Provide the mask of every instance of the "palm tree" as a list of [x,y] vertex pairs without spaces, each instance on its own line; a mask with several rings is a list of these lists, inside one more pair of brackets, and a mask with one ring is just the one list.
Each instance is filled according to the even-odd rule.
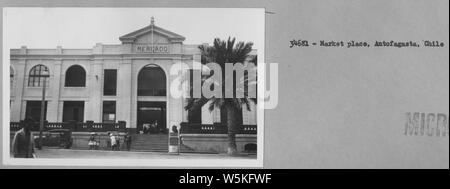
[[[213,111],[215,107],[226,111],[227,118],[226,122],[228,134],[228,147],[227,151],[228,155],[236,155],[237,151],[236,142],[236,133],[238,132],[241,125],[239,121],[242,115],[242,107],[245,106],[249,112],[251,108],[250,103],[253,102],[256,104],[256,98],[251,98],[247,95],[250,91],[244,91],[244,98],[225,98],[225,64],[244,64],[249,56],[249,54],[252,50],[253,43],[249,42],[247,43],[241,42],[235,43],[235,38],[223,41],[218,38],[214,40],[213,46],[199,46],[201,54],[201,63],[206,64],[212,62],[217,63],[222,69],[222,78],[221,83],[222,89],[222,98],[213,97],[208,99],[203,96],[200,98],[190,98],[185,108],[187,110],[197,110],[209,102],[209,111]],[[249,77],[257,77],[248,75],[244,78],[233,78],[233,84],[238,79],[249,89]],[[201,79],[203,80],[209,78],[209,75]],[[234,95],[237,89],[233,88],[233,93]],[[254,57],[253,61],[257,59]]]

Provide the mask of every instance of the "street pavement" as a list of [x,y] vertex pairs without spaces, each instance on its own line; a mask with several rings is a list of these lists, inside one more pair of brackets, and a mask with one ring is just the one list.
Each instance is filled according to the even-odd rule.
[[175,154],[160,152],[145,152],[123,151],[115,151],[93,150],[85,150],[63,149],[57,149],[45,148],[41,150],[35,150],[37,158],[59,158],[88,159],[92,158],[111,159],[121,159],[125,158],[136,159],[256,159],[256,155],[252,154],[242,154],[232,157],[225,154],[210,154],[188,153]]

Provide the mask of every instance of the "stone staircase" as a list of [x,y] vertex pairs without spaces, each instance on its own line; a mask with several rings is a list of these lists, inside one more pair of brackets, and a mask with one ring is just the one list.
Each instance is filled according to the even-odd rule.
[[153,134],[149,135],[145,134],[134,134],[136,135],[132,135],[131,150],[134,151],[143,151],[162,152],[168,152],[168,135],[166,134]]
[[[168,144],[169,146],[168,138],[168,134],[134,134],[132,136],[131,151],[148,152],[168,152]],[[195,151],[194,150],[184,145],[181,145],[180,152],[187,153],[192,153]]]

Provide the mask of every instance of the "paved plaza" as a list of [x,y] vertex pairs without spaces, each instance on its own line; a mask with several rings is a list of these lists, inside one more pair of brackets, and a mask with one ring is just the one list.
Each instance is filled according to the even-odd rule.
[[145,152],[123,151],[115,151],[93,150],[84,150],[62,149],[55,149],[45,148],[41,150],[36,150],[36,154],[38,158],[74,158],[87,159],[91,158],[112,159],[120,159],[124,158],[137,159],[256,159],[256,155],[252,154],[242,154],[232,157],[225,154],[210,154],[188,153],[175,154],[160,152]]

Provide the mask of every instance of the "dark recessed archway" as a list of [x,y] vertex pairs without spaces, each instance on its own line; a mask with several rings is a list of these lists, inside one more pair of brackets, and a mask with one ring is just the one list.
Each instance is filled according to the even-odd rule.
[[66,71],[65,82],[65,87],[85,87],[86,85],[86,73],[83,67],[82,67],[78,65],[73,65]]
[[138,75],[138,96],[166,96],[166,75],[163,69],[159,66],[150,64],[146,66],[141,69]]
[[[149,101],[149,99],[144,98],[137,102],[137,131],[144,133],[151,134],[159,134],[167,132],[166,127],[167,110],[166,109],[167,106],[165,101]],[[142,97],[143,96],[166,96],[166,75],[163,69],[157,65],[149,64],[141,69],[138,74],[138,88],[137,95]]]

